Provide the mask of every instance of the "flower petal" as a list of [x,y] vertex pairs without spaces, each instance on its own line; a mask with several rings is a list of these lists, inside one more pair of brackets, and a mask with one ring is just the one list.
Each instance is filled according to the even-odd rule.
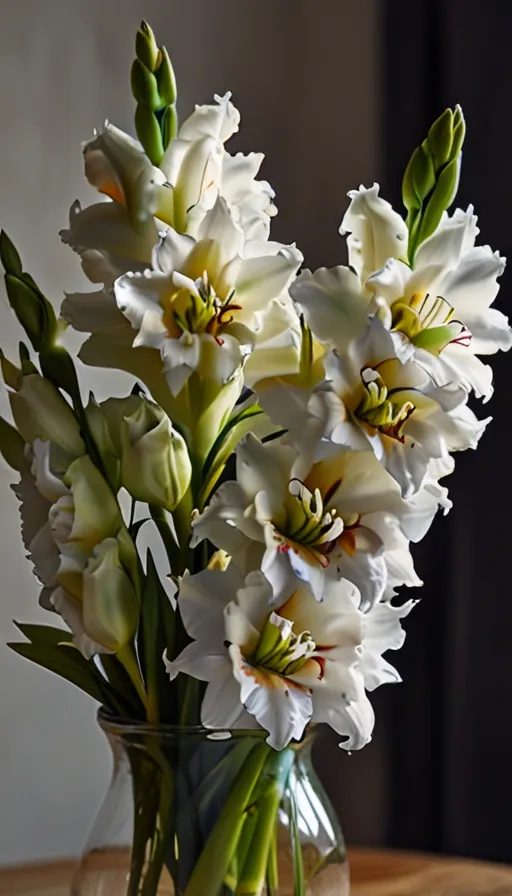
[[240,684],[240,693],[241,699],[246,708],[269,733],[267,741],[274,749],[281,750],[292,740],[300,740],[313,713],[313,705],[310,691],[276,674],[252,667],[242,656],[238,648],[232,645],[229,650],[233,666],[233,672]]
[[379,196],[379,185],[375,183],[370,189],[360,186],[358,190],[349,191],[351,203],[342,221],[340,229],[341,234],[349,233],[347,243],[349,254],[349,264],[357,273],[363,285],[370,275],[381,268],[389,258],[407,258],[408,232],[407,226],[399,214],[393,210],[390,204]]
[[348,268],[340,266],[332,269],[321,268],[314,272],[305,270],[290,287],[290,294],[304,313],[307,322],[316,337],[320,342],[332,344],[342,352],[349,343],[361,333],[365,326],[369,307],[369,300],[362,292],[357,276]]

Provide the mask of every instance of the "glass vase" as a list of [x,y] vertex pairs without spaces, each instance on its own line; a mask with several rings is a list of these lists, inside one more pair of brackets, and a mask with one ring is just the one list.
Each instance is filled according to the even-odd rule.
[[99,720],[112,748],[114,764],[110,788],[93,826],[72,882],[71,896],[307,896],[349,896],[349,878],[344,843],[335,813],[311,763],[312,735],[278,753],[265,743],[265,732],[248,731],[214,732],[200,728],[155,727],[116,721],[100,711]]

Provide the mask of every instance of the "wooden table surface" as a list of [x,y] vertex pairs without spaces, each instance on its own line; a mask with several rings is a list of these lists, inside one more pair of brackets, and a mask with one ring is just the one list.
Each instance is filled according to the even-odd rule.
[[[512,896],[512,868],[473,861],[425,855],[361,849],[351,849],[349,853],[352,875],[351,896]],[[0,896],[69,896],[68,889],[72,866],[70,862],[56,862],[50,864],[29,866],[24,868],[0,869]]]

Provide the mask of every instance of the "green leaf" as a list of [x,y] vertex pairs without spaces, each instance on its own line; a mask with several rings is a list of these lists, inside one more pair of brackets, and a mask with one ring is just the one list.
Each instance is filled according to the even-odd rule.
[[3,458],[10,467],[22,474],[30,469],[30,464],[25,455],[25,443],[18,430],[14,427],[2,417],[0,417],[0,452]]
[[11,643],[7,645],[17,654],[30,660],[34,663],[58,675],[76,686],[102,704],[108,701],[107,691],[101,685],[91,665],[75,647],[55,646],[45,643]]
[[22,272],[22,263],[18,251],[4,230],[0,231],[0,260],[6,272],[19,277]]
[[117,704],[114,711],[123,718],[146,720],[145,708],[128,674],[116,656],[104,653],[100,657],[100,661],[108,681],[112,695]]
[[255,421],[261,422],[260,438],[274,433],[278,429],[254,400],[252,404],[239,411],[235,411],[215,441],[205,461],[202,474],[203,484],[198,501],[199,510],[203,508],[215,484],[222,473],[227,462],[242,437],[255,428]]
[[172,719],[177,708],[172,705],[170,680],[163,661],[163,655],[166,650],[171,660],[175,655],[175,611],[161,582],[151,551],[147,551],[147,571],[142,599],[141,617],[138,635],[138,653],[148,696],[148,714],[152,721]]
[[57,647],[59,644],[72,641],[72,633],[64,629],[58,627],[36,624],[20,623],[14,620],[14,624],[23,635],[32,643],[53,647]]
[[[93,661],[87,661],[72,642],[72,633],[64,629],[52,626],[14,622],[15,626],[29,640],[30,644],[12,643],[8,645],[16,652],[71,682],[91,696],[115,714],[123,717],[136,718],[132,708],[139,701],[136,692],[134,698],[130,691],[130,687],[134,690],[127,675],[128,685],[124,680],[120,683],[116,678],[115,683],[110,683],[103,677]],[[114,657],[104,654],[102,660],[108,659],[120,665]],[[141,717],[144,718],[143,710]]]

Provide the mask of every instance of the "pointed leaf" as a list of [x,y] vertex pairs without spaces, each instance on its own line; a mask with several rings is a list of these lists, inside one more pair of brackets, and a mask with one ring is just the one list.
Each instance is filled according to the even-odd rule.
[[35,643],[11,643],[6,645],[19,655],[56,674],[70,682],[102,704],[106,702],[107,695],[98,680],[90,662],[86,660],[78,650],[68,648]]
[[6,273],[10,273],[16,276],[20,276],[22,272],[22,263],[18,252],[12,241],[11,241],[6,232],[2,230],[0,233],[0,260],[4,268]]
[[30,464],[25,455],[25,442],[18,430],[2,417],[0,417],[0,452],[3,458],[9,466],[16,470],[21,474],[30,470]]

